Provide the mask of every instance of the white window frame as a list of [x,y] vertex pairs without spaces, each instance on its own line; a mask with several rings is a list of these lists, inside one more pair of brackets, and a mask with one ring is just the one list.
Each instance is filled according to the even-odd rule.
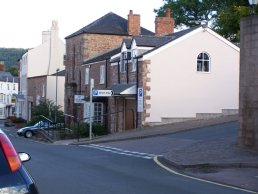
[[131,56],[132,68],[132,72],[135,72],[137,67],[137,59],[136,58],[137,54],[137,50],[135,49],[134,48],[131,52]]
[[127,57],[127,51],[123,51],[121,54],[120,61],[120,72],[122,73],[126,72],[126,68],[125,61]]
[[4,94],[0,94],[0,103],[4,103]]
[[196,71],[199,73],[210,73],[211,71],[211,63],[209,54],[206,52],[202,52],[198,54],[197,58]]
[[103,116],[104,108],[103,103],[95,102],[93,108],[94,106],[93,113],[94,116],[93,121],[95,123],[103,123]]
[[90,102],[86,102],[85,104],[84,102],[84,122],[89,123],[89,117],[91,114],[92,120],[93,122],[98,123],[103,123],[104,104],[100,102],[96,102],[92,103],[91,110],[90,109]]
[[89,68],[85,68],[85,85],[89,85]]
[[104,84],[105,82],[105,65],[100,65],[100,84]]
[[42,97],[45,97],[45,84],[43,84],[42,87]]

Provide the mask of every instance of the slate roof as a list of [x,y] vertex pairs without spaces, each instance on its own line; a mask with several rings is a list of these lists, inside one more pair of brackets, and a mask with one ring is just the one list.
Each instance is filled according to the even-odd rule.
[[8,82],[13,82],[13,78],[14,80],[14,82],[17,83],[18,82],[18,78],[13,76],[10,72],[8,72],[0,71],[0,81],[6,82],[8,78]]
[[185,35],[201,27],[202,26],[196,26],[188,29],[173,33],[172,35],[167,35],[168,38],[166,39],[168,40],[164,39],[163,38],[164,42],[160,41],[160,44],[158,45],[154,48],[138,56],[138,58],[142,57],[142,56],[155,50],[165,45],[166,44],[184,36]]
[[[139,58],[146,54],[151,52],[156,49],[161,47],[166,44],[175,40],[191,32],[200,27],[201,26],[197,26],[192,28],[180,31],[180,32],[173,33],[172,35],[162,36],[133,36],[133,40],[134,38],[136,40],[137,46],[148,47],[153,47],[153,49],[145,51],[140,55],[137,57]],[[84,62],[84,64],[87,64],[104,60],[108,59],[121,51],[121,47],[118,47],[106,53],[103,53]],[[130,48],[132,41],[132,39],[125,39],[123,40],[126,45],[127,48]],[[113,58],[110,62],[112,63],[120,61],[120,56]]]
[[[64,38],[67,39],[84,33],[97,34],[103,34],[122,35],[129,35],[127,29],[127,20],[120,16],[112,12],[109,13],[96,20],[88,25],[77,31],[66,37]],[[154,33],[146,29],[141,27],[141,35],[154,35]]]

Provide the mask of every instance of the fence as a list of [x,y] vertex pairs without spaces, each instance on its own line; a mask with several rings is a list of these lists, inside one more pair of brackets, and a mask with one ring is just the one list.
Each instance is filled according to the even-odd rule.
[[[81,119],[76,118],[73,115],[66,114],[59,116],[57,115],[58,120],[64,121],[61,123],[55,123],[50,120],[46,117],[42,115],[42,118],[52,123],[52,125],[46,129],[46,132],[48,136],[54,140],[67,139],[77,138],[79,142],[80,138],[84,138],[89,137],[89,122],[90,118],[89,117]],[[132,126],[136,127],[135,126],[135,112],[133,109],[129,109],[124,111],[120,111],[94,116],[91,117],[93,122],[92,123],[92,133],[93,137],[105,135],[109,133],[108,126],[108,117],[112,115],[116,115],[122,112],[129,111],[131,112],[132,116]]]

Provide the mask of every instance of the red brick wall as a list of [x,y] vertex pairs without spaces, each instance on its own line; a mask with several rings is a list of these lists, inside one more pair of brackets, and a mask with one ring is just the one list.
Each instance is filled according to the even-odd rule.
[[174,20],[175,19],[171,18],[170,13],[170,9],[166,9],[166,17],[156,17],[155,22],[155,33],[157,36],[161,36],[171,34],[174,32]]
[[131,9],[128,15],[128,33],[131,35],[140,35],[141,32],[140,27],[140,15],[136,14],[133,14],[133,12]]
[[[66,59],[65,63],[66,69],[66,79],[65,83],[66,87],[65,94],[65,113],[70,114],[74,116],[82,118],[83,116],[83,106],[79,104],[74,104],[74,94],[83,94],[87,91],[87,87],[85,87],[84,82],[85,78],[84,77],[85,71],[81,67],[84,61],[92,57],[107,51],[117,46],[121,45],[122,40],[128,36],[111,35],[103,34],[82,34],[71,38],[66,39]],[[97,76],[99,78],[99,71]]]
[[[46,81],[47,81],[47,77],[45,76],[42,76],[38,77],[28,78],[28,96],[33,96],[33,105],[36,105],[36,96],[40,96],[42,99],[43,89],[43,83],[45,86],[45,88],[47,88]],[[46,90],[44,93],[46,97]]]

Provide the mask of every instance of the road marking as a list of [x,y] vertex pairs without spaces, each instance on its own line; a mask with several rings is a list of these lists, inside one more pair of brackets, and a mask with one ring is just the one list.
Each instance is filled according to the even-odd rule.
[[187,178],[199,181],[208,183],[220,186],[229,188],[242,191],[249,193],[252,193],[257,194],[257,192],[241,188],[228,185],[224,184],[211,181],[206,180],[204,179],[198,178],[183,174],[180,173],[171,169],[164,165],[160,162],[158,160],[158,156],[155,156],[154,158],[154,162],[161,167],[174,174],[177,175]]
[[95,144],[90,144],[88,145],[81,145],[84,147],[88,147],[100,150],[109,152],[117,154],[129,156],[142,158],[147,159],[152,159],[157,155],[152,154],[137,152],[125,150],[117,148],[107,146],[103,146]]

